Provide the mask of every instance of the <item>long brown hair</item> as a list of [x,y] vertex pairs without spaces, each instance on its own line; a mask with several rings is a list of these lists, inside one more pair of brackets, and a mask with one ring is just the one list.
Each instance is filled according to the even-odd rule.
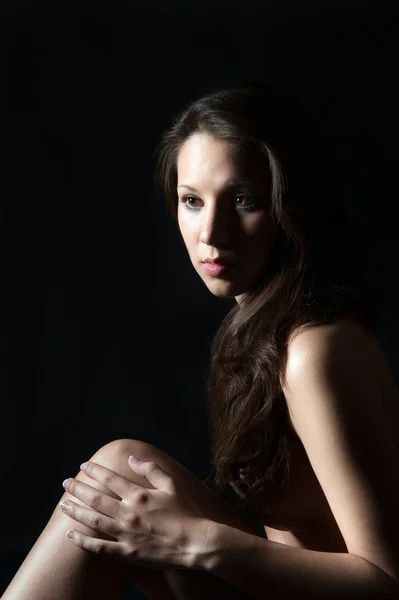
[[212,343],[210,368],[207,381],[209,426],[212,449],[212,467],[209,478],[214,478],[216,491],[222,493],[229,484],[246,503],[264,496],[266,486],[273,482],[283,484],[287,481],[290,463],[287,424],[287,408],[282,391],[289,338],[302,325],[327,324],[344,317],[360,321],[375,332],[378,326],[378,310],[367,300],[354,230],[350,226],[345,204],[321,135],[301,104],[283,91],[262,83],[251,82],[204,96],[195,101],[179,115],[163,136],[156,150],[156,178],[173,216],[177,219],[177,159],[180,147],[187,138],[195,133],[205,133],[215,138],[229,140],[238,158],[254,152],[264,159],[270,178],[270,208],[277,230],[277,240],[271,261],[262,277],[241,303],[234,306],[222,321]]

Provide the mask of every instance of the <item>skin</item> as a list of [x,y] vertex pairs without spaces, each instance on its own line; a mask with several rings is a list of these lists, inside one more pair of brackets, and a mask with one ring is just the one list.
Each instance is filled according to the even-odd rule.
[[[269,181],[266,165],[252,160],[239,167],[233,157],[231,144],[227,140],[216,139],[204,134],[194,134],[182,144],[177,161],[178,224],[191,261],[196,271],[210,291],[215,295],[222,298],[234,297],[239,304],[247,293],[260,277],[269,263],[276,236],[276,229],[269,207]],[[209,276],[201,262],[207,257],[213,258],[224,255],[236,264],[219,277]],[[227,185],[230,180],[244,176],[250,180],[248,185],[228,190]],[[255,199],[259,202],[254,210],[245,210]]]
[[[122,570],[121,563],[100,562],[102,549],[126,557],[142,542],[142,552],[159,549],[169,567],[174,553],[165,551],[176,546],[176,528],[163,526],[184,516],[189,519],[197,514],[191,502],[171,486],[171,481],[181,482],[202,515],[216,524],[213,535],[201,533],[195,547],[213,548],[216,559],[199,570],[200,581],[195,571],[170,572],[181,591],[175,598],[241,598],[239,590],[263,600],[266,586],[269,599],[307,597],[396,598],[398,593],[398,541],[397,509],[398,503],[397,440],[391,423],[397,422],[397,392],[383,356],[362,329],[354,325],[341,324],[302,331],[290,342],[284,392],[293,428],[304,448],[346,544],[347,552],[328,552],[309,550],[253,535],[235,519],[226,523],[228,508],[188,472],[172,469],[173,461],[154,448],[133,440],[120,440],[104,447],[91,461],[121,475],[111,481],[105,470],[91,465],[88,478],[84,472],[71,480],[63,499],[68,499],[69,509],[64,513],[58,508],[3,598],[9,600],[45,600],[56,597],[62,600],[122,598],[122,584],[129,574]],[[276,231],[268,208],[268,181],[259,164],[246,165],[240,170],[235,163],[228,142],[197,135],[184,142],[178,157],[179,227],[194,267],[210,291],[218,297],[234,297],[239,303],[270,263]],[[214,257],[223,254],[237,260],[237,266],[221,278],[209,277],[200,262],[207,256]],[[227,193],[226,186],[230,178],[245,174],[250,178],[250,188]],[[237,206],[243,192],[260,200],[254,212],[241,211]],[[164,534],[150,545],[136,531],[147,533],[162,530]],[[127,469],[127,456],[131,453],[142,458],[143,466]],[[170,599],[170,590],[160,588],[149,591],[149,597]],[[157,572],[142,572],[143,588],[157,581]],[[111,543],[90,526],[118,536],[118,542]],[[195,195],[195,211],[184,210],[182,201]],[[68,527],[80,532],[72,543],[64,536]],[[143,494],[143,480],[137,477],[142,474],[155,489]],[[125,509],[130,502],[140,519]],[[231,583],[236,589],[236,597],[224,586]],[[197,188],[194,193],[182,185]],[[93,487],[101,492],[93,495]]]
[[[203,136],[194,136],[184,143],[178,157],[178,185],[186,184],[196,188],[198,193],[179,186],[179,196],[194,195],[197,200],[192,203],[197,210],[189,213],[179,201],[178,218],[181,232],[194,267],[211,292],[218,297],[235,297],[239,303],[268,264],[274,241],[274,224],[268,208],[268,180],[264,168],[253,162],[240,168],[235,164],[229,143]],[[160,570],[149,571],[136,565],[128,565],[123,561],[107,561],[107,555],[98,555],[94,548],[98,548],[99,540],[109,540],[108,535],[91,527],[94,508],[78,508],[90,506],[93,489],[102,491],[105,496],[118,497],[113,492],[81,471],[72,479],[72,483],[61,499],[69,501],[69,508],[64,512],[59,504],[47,525],[3,596],[4,600],[49,600],[54,597],[63,600],[122,598],[124,582],[130,578],[144,590],[149,598],[161,599],[183,598],[185,589],[190,599],[206,597],[210,599],[224,597],[243,600],[246,595],[222,580],[204,572],[170,571],[166,573],[169,582],[167,586]],[[131,453],[154,462],[166,471],[172,472],[174,480],[183,483],[185,488],[191,488],[192,496],[207,519],[227,524],[258,537],[235,512],[188,471],[181,467],[173,469],[174,460],[153,447],[136,440],[117,440],[102,448],[92,457],[91,461],[121,475],[127,481],[147,488],[152,486],[128,467],[127,456]],[[200,261],[208,256],[213,257],[226,255],[237,263],[224,278],[209,277]],[[226,185],[229,180],[242,175],[251,179],[251,185],[227,193]],[[248,206],[255,198],[260,202],[254,211],[241,210],[240,206]],[[68,529],[80,532],[73,541],[65,536]],[[83,549],[83,538],[88,545]]]

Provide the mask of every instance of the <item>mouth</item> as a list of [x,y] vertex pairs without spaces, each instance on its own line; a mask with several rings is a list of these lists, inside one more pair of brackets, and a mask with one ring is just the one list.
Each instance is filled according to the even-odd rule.
[[203,262],[205,263],[202,263],[206,271],[209,275],[214,277],[218,277],[222,275],[227,271],[236,265],[228,264],[219,264],[207,262]]

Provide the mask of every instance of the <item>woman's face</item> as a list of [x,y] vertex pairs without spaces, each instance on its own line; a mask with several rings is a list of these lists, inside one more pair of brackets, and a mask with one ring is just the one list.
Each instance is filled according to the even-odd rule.
[[[194,134],[184,142],[180,149],[177,162],[178,224],[193,266],[211,292],[218,297],[234,297],[239,303],[243,297],[257,282],[269,263],[276,235],[274,223],[269,211],[269,180],[267,171],[260,159],[245,162],[238,167],[231,151],[232,147],[228,141],[213,138],[204,134]],[[233,264],[218,276],[209,274],[202,262],[208,258],[214,259],[219,257]]]

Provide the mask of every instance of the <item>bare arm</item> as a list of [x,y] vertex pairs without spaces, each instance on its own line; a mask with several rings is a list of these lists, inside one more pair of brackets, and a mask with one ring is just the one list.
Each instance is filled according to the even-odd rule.
[[303,445],[328,502],[346,545],[347,553],[322,552],[287,546],[257,537],[224,524],[215,524],[197,565],[227,581],[259,600],[335,598],[380,600],[399,597],[399,455],[384,404],[376,366],[379,359],[368,339],[357,329],[316,328],[305,331],[290,345],[284,390],[292,424]]
[[[58,504],[48,523],[1,598],[6,600],[92,600],[122,600],[127,579],[140,588],[149,600],[205,600],[219,600],[224,597],[233,600],[244,600],[247,596],[216,576],[206,573],[185,572],[177,570],[166,575],[163,569],[149,569],[115,560],[82,549],[73,544],[65,535],[68,529],[76,527],[76,521],[61,511]],[[210,519],[254,532],[239,515],[194,476],[191,472],[160,449],[136,440],[115,440],[97,451],[92,457],[93,461],[144,487],[152,486],[147,480],[134,473],[128,466],[127,457],[132,453],[158,462],[186,487],[204,509]],[[120,497],[81,471],[75,477],[75,482],[82,482],[115,498]],[[107,535],[80,523],[79,530],[94,538],[109,539]],[[61,499],[72,500],[78,505],[85,505],[84,501],[66,491]]]
[[365,337],[358,330],[316,329],[303,332],[290,346],[284,390],[293,426],[304,447],[314,471],[320,483],[348,549],[348,553],[329,553],[291,547],[257,537],[228,524],[214,523],[214,531],[207,545],[210,554],[198,557],[197,567],[231,584],[252,598],[273,600],[305,598],[385,599],[399,597],[399,522],[397,516],[399,501],[399,458],[383,403],[375,363],[377,359]]
[[225,525],[215,524],[213,543],[209,546],[210,552],[206,557],[202,556],[199,563],[207,571],[229,582],[253,598],[261,600],[286,600],[332,598],[379,600],[397,599],[399,594],[399,586],[394,580],[376,566],[361,558],[347,553],[327,553],[291,547],[257,537]]

